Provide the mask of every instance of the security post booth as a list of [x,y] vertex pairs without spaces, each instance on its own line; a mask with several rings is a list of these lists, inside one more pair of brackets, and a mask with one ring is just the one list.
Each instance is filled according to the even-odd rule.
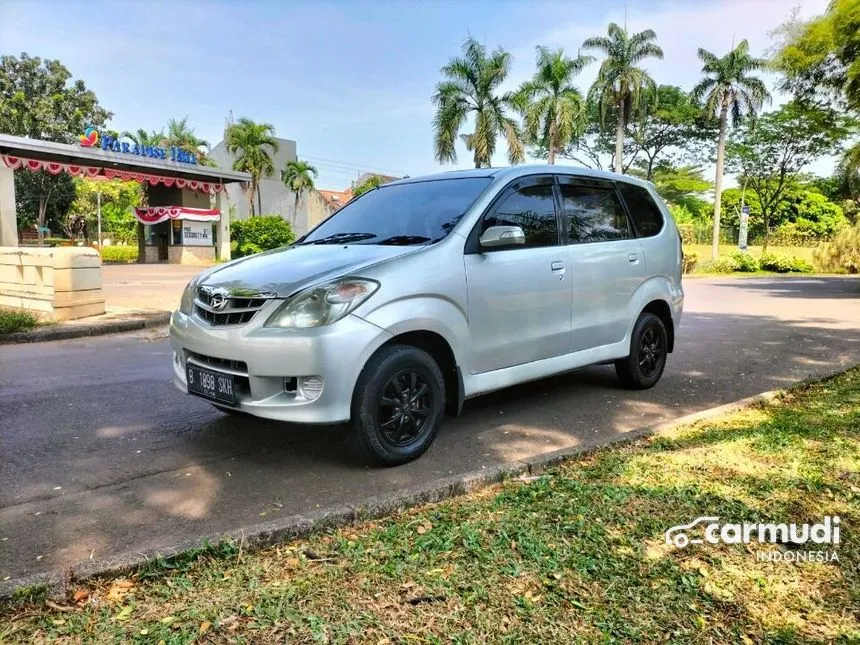
[[168,262],[201,264],[230,259],[230,243],[226,183],[248,183],[249,174],[199,164],[195,155],[174,147],[144,146],[87,128],[77,145],[73,145],[0,134],[0,305],[34,310],[59,321],[104,313],[104,301],[101,290],[101,265],[98,252],[87,247],[40,248],[19,246],[14,183],[14,173],[43,171],[52,174],[66,173],[74,176],[137,181],[146,187],[147,205],[137,211],[139,262]]

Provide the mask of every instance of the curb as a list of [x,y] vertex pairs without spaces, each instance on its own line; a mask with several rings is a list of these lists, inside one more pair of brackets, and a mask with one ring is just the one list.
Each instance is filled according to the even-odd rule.
[[[538,474],[571,459],[610,446],[622,445],[681,426],[716,417],[751,406],[769,402],[779,397],[782,390],[764,392],[671,420],[634,429],[608,442],[593,442],[536,455],[525,460],[509,462],[437,480],[391,493],[374,496],[357,505],[338,505],[303,514],[295,514],[256,524],[247,528],[207,535],[151,550],[119,554],[106,559],[81,563],[63,573],[48,572],[0,582],[0,602],[12,596],[16,589],[37,586],[47,586],[50,597],[64,597],[70,584],[98,576],[118,576],[129,572],[156,558],[170,558],[205,544],[216,544],[229,539],[245,548],[270,546],[284,541],[304,538],[315,532],[336,529],[353,523],[387,517],[417,506],[447,500],[512,478]],[[792,387],[829,378],[845,371],[841,370],[814,378],[808,378],[795,383]]]
[[73,323],[66,325],[61,324],[25,332],[17,332],[0,335],[0,345],[42,342],[105,335],[164,325],[170,321],[171,312],[159,312],[145,317],[137,317],[121,320],[81,324]]

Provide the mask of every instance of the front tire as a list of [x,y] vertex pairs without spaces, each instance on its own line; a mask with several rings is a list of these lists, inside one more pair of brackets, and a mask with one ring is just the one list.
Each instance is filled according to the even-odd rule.
[[638,390],[651,388],[658,382],[665,368],[668,348],[668,337],[664,323],[656,314],[646,312],[641,314],[634,327],[631,337],[630,355],[615,362],[616,374],[623,385],[628,388]]
[[351,437],[353,445],[366,460],[377,465],[393,466],[413,460],[425,452],[436,437],[444,414],[445,404],[444,378],[438,365],[428,353],[416,347],[400,345],[382,347],[367,363],[357,381],[353,398],[351,422]]

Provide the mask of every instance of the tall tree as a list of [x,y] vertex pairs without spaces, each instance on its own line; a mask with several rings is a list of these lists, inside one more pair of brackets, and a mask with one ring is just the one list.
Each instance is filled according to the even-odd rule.
[[508,109],[512,107],[513,97],[511,93],[499,94],[499,88],[508,76],[511,63],[511,55],[500,47],[489,53],[482,44],[470,37],[463,44],[463,56],[453,58],[440,70],[446,79],[438,83],[432,99],[437,111],[433,122],[435,157],[440,163],[456,163],[456,140],[469,117],[474,119],[474,131],[461,137],[472,154],[476,169],[489,166],[496,148],[497,136],[504,136],[507,143],[509,163],[513,164],[522,162],[524,158],[523,142],[516,121],[508,115]]
[[[0,57],[0,132],[64,143],[75,143],[88,125],[101,129],[112,115],[100,106],[94,93],[86,87],[82,80],[73,80],[70,71],[57,60],[43,59],[22,53],[19,59],[9,55]],[[68,196],[71,178],[64,174],[52,175],[44,171],[21,171],[16,173],[16,201],[24,210],[23,217],[29,216],[44,227],[51,200],[58,195]],[[68,208],[69,200],[64,198],[64,208]]]
[[726,141],[729,112],[735,127],[745,117],[754,118],[765,102],[771,99],[763,80],[751,73],[763,68],[766,64],[764,60],[750,55],[747,39],[742,41],[721,58],[699,47],[698,56],[703,63],[702,72],[706,75],[693,89],[691,95],[695,101],[704,101],[704,108],[709,115],[719,115],[719,131],[717,147],[712,244],[712,257],[717,260],[719,253],[720,218],[722,183],[724,171]]
[[143,129],[139,129],[134,132],[126,131],[122,132],[121,136],[129,139],[139,146],[161,146],[165,138],[163,130],[158,132],[154,131],[147,131]]
[[647,97],[636,116],[629,125],[631,131],[628,138],[632,141],[635,165],[643,170],[648,181],[652,180],[655,169],[659,163],[673,164],[679,162],[691,164],[700,163],[705,155],[706,142],[712,139],[713,131],[701,108],[680,87],[661,85],[656,88],[656,97]]
[[574,137],[581,134],[586,125],[587,113],[585,102],[581,92],[573,83],[573,78],[588,64],[593,61],[593,57],[580,55],[575,58],[566,57],[562,49],[551,50],[545,47],[537,46],[537,71],[532,79],[522,84],[514,97],[514,103],[523,115],[526,141],[532,145],[543,145],[547,148],[548,164],[554,164],[556,156]]
[[286,187],[294,193],[295,197],[293,223],[295,226],[299,203],[302,196],[306,191],[314,190],[315,186],[314,179],[318,174],[317,168],[307,162],[299,160],[287,162],[285,167],[281,174],[281,178]]
[[210,146],[207,141],[196,136],[194,129],[188,125],[188,116],[181,119],[169,119],[167,125],[167,132],[162,141],[162,145],[175,147],[204,158]]
[[239,121],[228,126],[225,135],[225,141],[227,150],[236,157],[232,169],[249,173],[251,177],[249,192],[249,201],[251,215],[260,214],[255,210],[254,197],[256,193],[258,209],[262,209],[259,183],[261,178],[271,176],[274,171],[273,155],[278,152],[279,147],[276,139],[274,126],[267,123],[258,123],[243,117]]
[[601,108],[601,114],[604,114],[607,107],[613,107],[617,112],[614,172],[623,173],[623,160],[625,127],[633,110],[639,107],[646,94],[645,90],[655,87],[655,83],[646,70],[637,65],[648,58],[663,59],[663,50],[655,43],[656,33],[650,29],[631,35],[623,28],[614,23],[609,23],[607,37],[595,37],[584,40],[583,48],[601,51],[606,57],[599,70],[597,78],[589,91],[590,95]]
[[756,196],[760,205],[764,235],[764,249],[768,245],[771,222],[786,193],[798,180],[803,169],[816,159],[824,155],[832,154],[854,129],[854,123],[832,108],[818,106],[794,100],[784,105],[779,110],[762,115],[755,123],[746,122],[730,145],[730,155],[732,163],[739,170],[741,177]]

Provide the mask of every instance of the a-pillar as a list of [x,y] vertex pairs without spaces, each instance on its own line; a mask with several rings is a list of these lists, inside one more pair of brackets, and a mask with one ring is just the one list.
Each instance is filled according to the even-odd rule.
[[0,247],[11,247],[18,246],[17,223],[15,200],[14,175],[14,171],[0,163]]
[[216,207],[220,212],[220,216],[217,227],[217,256],[219,260],[226,261],[231,259],[230,232],[230,219],[229,198],[225,185],[220,192],[216,193]]

